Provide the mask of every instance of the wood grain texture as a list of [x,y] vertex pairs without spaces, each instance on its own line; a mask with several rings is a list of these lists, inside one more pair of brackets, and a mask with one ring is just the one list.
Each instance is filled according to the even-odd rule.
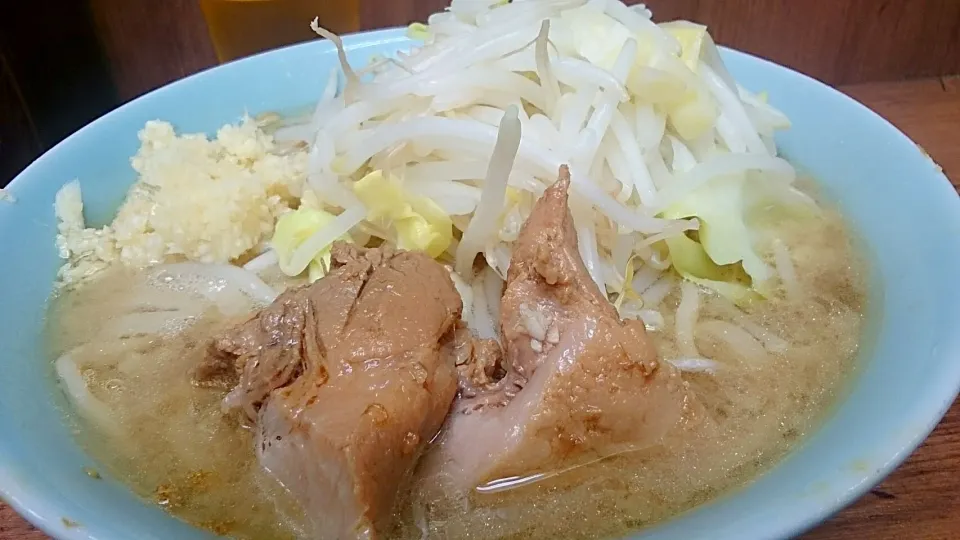
[[[960,402],[957,402],[925,443],[890,477],[855,504],[805,536],[801,540],[853,540],[870,539],[927,540],[953,540],[960,537],[960,441]],[[844,91],[886,117],[925,149],[940,165],[960,190],[960,100],[960,79],[948,78],[896,83],[879,83],[842,87]],[[46,538],[0,502],[0,540],[42,540]]]
[[830,82],[837,84],[960,74],[960,3],[956,0],[854,0],[849,9],[840,50]]
[[[794,68],[831,84],[843,84],[960,74],[960,0],[641,0],[653,11],[655,20],[689,19],[707,25],[719,43],[764,57]],[[362,23],[364,28],[400,25],[425,18],[448,4],[445,0],[366,0],[363,4]]]
[[[657,20],[690,19],[707,24],[719,43],[769,58],[831,84],[843,84],[960,74],[960,0],[645,0]],[[90,0],[100,30],[101,39],[113,67],[113,76],[122,99],[128,99],[175,79],[217,63],[197,0],[132,1],[128,0]],[[426,18],[429,14],[444,9],[448,0],[361,0],[361,29],[395,26]]]
[[686,19],[705,24],[718,43],[763,57],[793,68],[829,83],[836,84],[846,80],[837,73],[836,64],[840,57],[846,22],[851,15],[852,4],[849,0],[827,1],[786,1],[773,3],[766,0],[686,0],[682,10],[671,0],[654,0],[647,3],[657,20]]
[[707,25],[718,43],[749,52],[795,69],[834,85],[960,74],[960,1],[951,0],[645,0],[657,20],[688,19]]
[[947,416],[922,446],[890,477],[853,505],[818,528],[803,536],[801,540],[888,540],[954,540],[960,537],[960,486],[957,481],[960,470],[960,407],[956,403]]
[[214,65],[217,59],[197,0],[89,0],[102,46],[110,62],[113,79],[121,99],[126,100],[170,82]]
[[[932,156],[955,186],[960,186],[960,77],[942,77],[895,83],[856,85],[842,88],[846,93],[874,110],[889,120],[908,135]],[[960,539],[960,529],[956,537]]]
[[49,537],[41,532],[20,517],[8,506],[0,502],[0,540],[49,540]]

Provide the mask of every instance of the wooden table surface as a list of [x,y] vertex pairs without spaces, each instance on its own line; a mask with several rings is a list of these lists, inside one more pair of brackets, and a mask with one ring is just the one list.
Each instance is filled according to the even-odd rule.
[[[868,495],[821,526],[804,536],[802,540],[885,540],[951,540],[960,538],[960,402],[958,400],[923,446],[916,451],[907,462]],[[841,87],[844,91],[886,117],[921,145],[941,166],[960,190],[960,78],[938,78],[896,83],[874,83]],[[0,501],[0,540],[42,540],[48,537],[35,529]]]

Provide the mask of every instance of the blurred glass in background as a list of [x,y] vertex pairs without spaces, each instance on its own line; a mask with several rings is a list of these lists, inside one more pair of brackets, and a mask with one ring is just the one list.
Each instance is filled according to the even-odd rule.
[[316,34],[310,29],[310,22],[317,16],[321,26],[339,34],[357,31],[359,24],[359,0],[200,0],[211,38],[219,60],[224,62],[282,46],[317,38]]

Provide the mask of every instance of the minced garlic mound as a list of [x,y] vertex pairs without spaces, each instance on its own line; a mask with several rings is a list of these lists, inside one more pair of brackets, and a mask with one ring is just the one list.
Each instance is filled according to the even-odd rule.
[[307,155],[303,150],[278,150],[271,137],[264,132],[249,118],[238,125],[223,126],[212,141],[201,134],[177,136],[169,122],[149,121],[139,135],[141,146],[131,163],[139,176],[111,224],[101,229],[85,227],[79,182],[73,181],[57,193],[55,207],[58,223],[57,244],[61,258],[67,260],[58,273],[64,285],[81,281],[114,264],[140,268],[168,261],[185,260],[209,263],[236,261],[270,238],[277,218],[297,204],[306,177]]

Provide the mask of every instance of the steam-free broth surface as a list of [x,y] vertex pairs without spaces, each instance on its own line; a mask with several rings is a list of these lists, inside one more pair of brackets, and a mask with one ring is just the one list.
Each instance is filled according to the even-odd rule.
[[137,494],[189,522],[219,534],[235,535],[239,538],[295,538],[286,525],[283,512],[295,511],[295,507],[277,508],[272,498],[284,492],[261,469],[255,458],[252,432],[219,411],[223,393],[198,389],[191,383],[190,370],[201,360],[211,333],[228,322],[215,307],[209,306],[193,320],[166,328],[158,334],[114,339],[103,336],[132,333],[122,330],[139,304],[156,294],[174,294],[168,287],[135,272],[115,271],[79,290],[57,298],[52,308],[50,334],[55,337],[58,354],[66,350],[93,397],[105,406],[102,416],[98,408],[81,408],[81,415],[71,414],[80,443],[111,474],[132,487]]
[[[612,537],[661,521],[745,483],[778,460],[814,428],[835,401],[854,367],[865,297],[863,269],[840,217],[827,211],[823,218],[794,227],[779,227],[776,237],[790,247],[802,295],[792,299],[780,294],[742,310],[716,294],[701,290],[695,339],[700,352],[720,365],[709,373],[683,373],[683,378],[705,409],[710,420],[672,433],[659,445],[590,464],[528,486],[491,494],[457,492],[442,478],[418,469],[411,488],[402,493],[394,535],[399,538],[567,538]],[[257,307],[253,302],[238,299],[217,305],[194,293],[205,286],[142,272],[115,271],[57,298],[50,314],[50,334],[56,338],[57,369],[80,413],[73,413],[79,440],[107,471],[132,487],[140,495],[193,524],[230,537],[254,539],[294,538],[301,519],[295,503],[258,465],[250,429],[220,411],[225,391],[199,388],[191,383],[191,370],[201,361],[211,335]],[[682,287],[662,300],[663,324],[649,330],[663,359],[683,359],[675,328]],[[728,338],[732,327],[760,329],[768,350],[759,352]],[[159,303],[166,305],[160,332],[146,332]],[[86,383],[90,395],[79,395],[69,382],[71,368]],[[776,353],[778,341],[789,345]]]
[[[712,422],[673,433],[658,447],[613,457],[532,486],[494,495],[464,497],[437,489],[443,478],[423,478],[406,512],[404,536],[416,539],[425,522],[431,537],[450,538],[606,538],[620,536],[673,516],[749,482],[791,450],[820,423],[843,390],[853,370],[861,332],[865,297],[863,264],[851,246],[850,237],[838,215],[830,214],[815,227],[780,228],[780,240],[801,247],[794,254],[798,275],[809,296],[795,302],[783,300],[760,303],[744,314],[718,295],[702,296],[696,341],[702,354],[731,367],[712,374],[683,375],[707,409]],[[716,336],[715,321],[758,326],[792,344],[784,354],[770,354],[763,363],[754,364]],[[673,329],[679,293],[668,296],[660,309],[667,315],[663,330],[652,332],[663,358],[678,358]]]

